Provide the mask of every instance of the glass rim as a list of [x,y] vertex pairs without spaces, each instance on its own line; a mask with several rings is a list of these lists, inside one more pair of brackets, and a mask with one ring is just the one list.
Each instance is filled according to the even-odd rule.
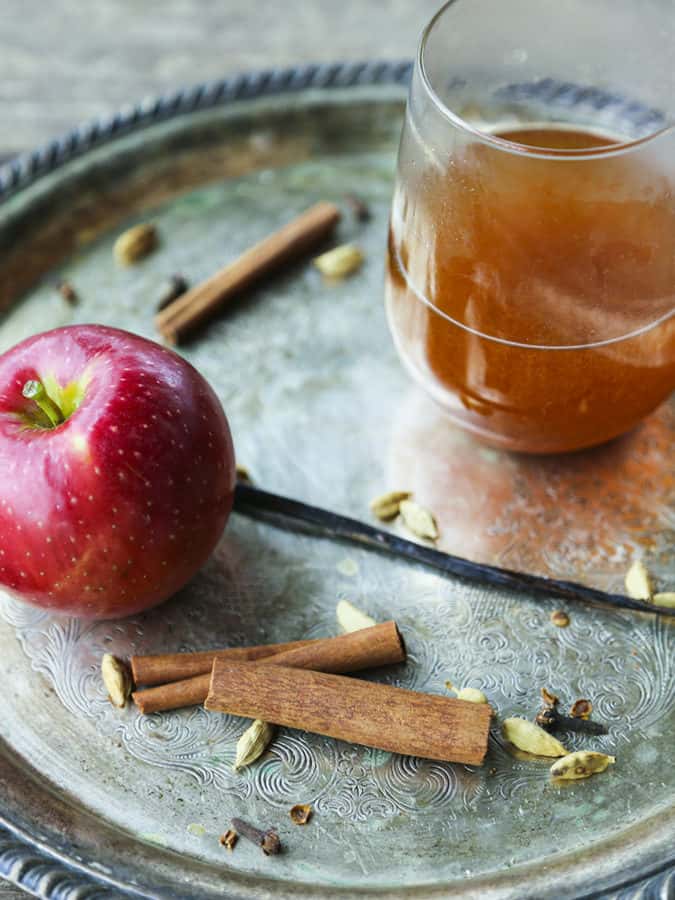
[[501,151],[532,158],[580,160],[615,156],[628,153],[671,132],[675,132],[675,123],[666,124],[654,132],[630,141],[621,141],[593,148],[579,149],[559,149],[527,146],[498,136],[473,126],[443,102],[434,88],[425,65],[425,57],[428,41],[436,25],[450,7],[454,6],[462,0],[446,0],[423,29],[418,45],[415,61],[424,89],[441,115],[454,126],[466,132],[476,139]]

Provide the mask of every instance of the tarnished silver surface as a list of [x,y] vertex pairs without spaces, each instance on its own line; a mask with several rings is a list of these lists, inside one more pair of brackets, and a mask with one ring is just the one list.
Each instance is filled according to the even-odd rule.
[[[393,896],[570,897],[600,892],[665,864],[675,839],[675,775],[670,760],[675,729],[675,634],[672,620],[570,605],[571,627],[556,630],[548,614],[560,605],[506,592],[486,591],[359,550],[234,518],[209,564],[183,592],[161,608],[133,619],[97,624],[55,618],[7,599],[1,600],[0,783],[7,818],[42,843],[123,886],[165,896],[348,896],[362,888]],[[37,330],[73,322],[95,321],[125,327],[153,338],[152,310],[161,280],[176,270],[196,281],[313,202],[355,192],[372,204],[374,219],[364,226],[345,215],[338,238],[357,242],[367,255],[363,271],[346,281],[328,285],[311,266],[299,265],[233,308],[183,350],[215,387],[231,420],[238,458],[263,487],[366,519],[369,499],[386,488],[409,487],[440,516],[442,548],[492,562],[618,588],[631,557],[643,553],[664,586],[675,583],[672,554],[675,515],[672,471],[675,410],[665,406],[636,432],[606,448],[557,460],[519,458],[484,448],[452,427],[404,376],[387,335],[381,296],[384,237],[401,108],[400,91],[382,87],[238,104],[237,111],[213,110],[153,127],[95,152],[12,198],[0,211],[4,272],[45,275],[0,324],[0,351]],[[611,731],[605,738],[566,740],[571,748],[589,747],[617,755],[617,765],[591,780],[560,788],[548,780],[548,763],[514,758],[506,751],[495,726],[485,767],[465,767],[406,758],[283,730],[260,763],[237,774],[230,768],[243,721],[195,709],[143,717],[110,707],[98,675],[99,656],[288,640],[335,633],[335,602],[346,596],[378,619],[396,617],[409,645],[409,663],[373,677],[442,694],[445,681],[483,688],[500,716],[535,714],[542,685],[559,693],[564,704],[588,696]],[[121,227],[150,218],[161,229],[161,249],[138,267],[118,270],[110,249]],[[242,842],[228,855],[217,840],[233,815],[277,827],[288,852],[272,860]],[[79,307],[66,307],[52,286],[55,265],[83,297]],[[310,802],[316,812],[307,828],[293,827],[287,811],[296,802]],[[12,300],[7,283],[0,300]]]

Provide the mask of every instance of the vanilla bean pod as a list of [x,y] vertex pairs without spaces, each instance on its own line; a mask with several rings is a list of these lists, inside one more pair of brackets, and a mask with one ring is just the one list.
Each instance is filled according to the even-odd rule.
[[234,509],[239,514],[264,521],[286,530],[298,530],[362,546],[433,568],[446,574],[497,587],[523,591],[533,596],[549,599],[554,596],[589,603],[600,603],[617,608],[672,616],[672,610],[617,594],[610,593],[575,582],[544,577],[471,561],[405,539],[395,534],[353,519],[239,482],[236,488]]

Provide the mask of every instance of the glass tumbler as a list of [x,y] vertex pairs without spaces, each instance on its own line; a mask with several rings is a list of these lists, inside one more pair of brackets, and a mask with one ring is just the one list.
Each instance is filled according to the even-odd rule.
[[442,7],[423,33],[415,64],[400,147],[389,234],[386,297],[388,321],[399,354],[406,367],[455,422],[493,445],[526,452],[550,453],[592,446],[627,431],[669,396],[675,384],[675,5],[669,0],[454,0]]

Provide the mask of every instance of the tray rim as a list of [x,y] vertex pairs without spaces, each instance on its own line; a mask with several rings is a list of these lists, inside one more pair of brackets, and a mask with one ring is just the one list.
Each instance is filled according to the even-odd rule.
[[[34,149],[0,165],[0,203],[26,189],[71,161],[118,139],[156,124],[203,111],[266,97],[290,95],[310,90],[331,91],[357,87],[392,86],[407,87],[413,68],[413,60],[374,60],[350,62],[314,63],[241,72],[215,81],[201,82],[148,98],[82,124]],[[88,900],[105,896],[142,897],[150,895],[98,873],[65,852],[45,847],[39,839],[14,823],[0,811],[0,876],[31,894],[49,900]],[[609,890],[591,891],[578,896],[578,900],[601,898],[620,900],[662,900],[675,894],[675,855],[649,871],[627,870],[622,879]]]

